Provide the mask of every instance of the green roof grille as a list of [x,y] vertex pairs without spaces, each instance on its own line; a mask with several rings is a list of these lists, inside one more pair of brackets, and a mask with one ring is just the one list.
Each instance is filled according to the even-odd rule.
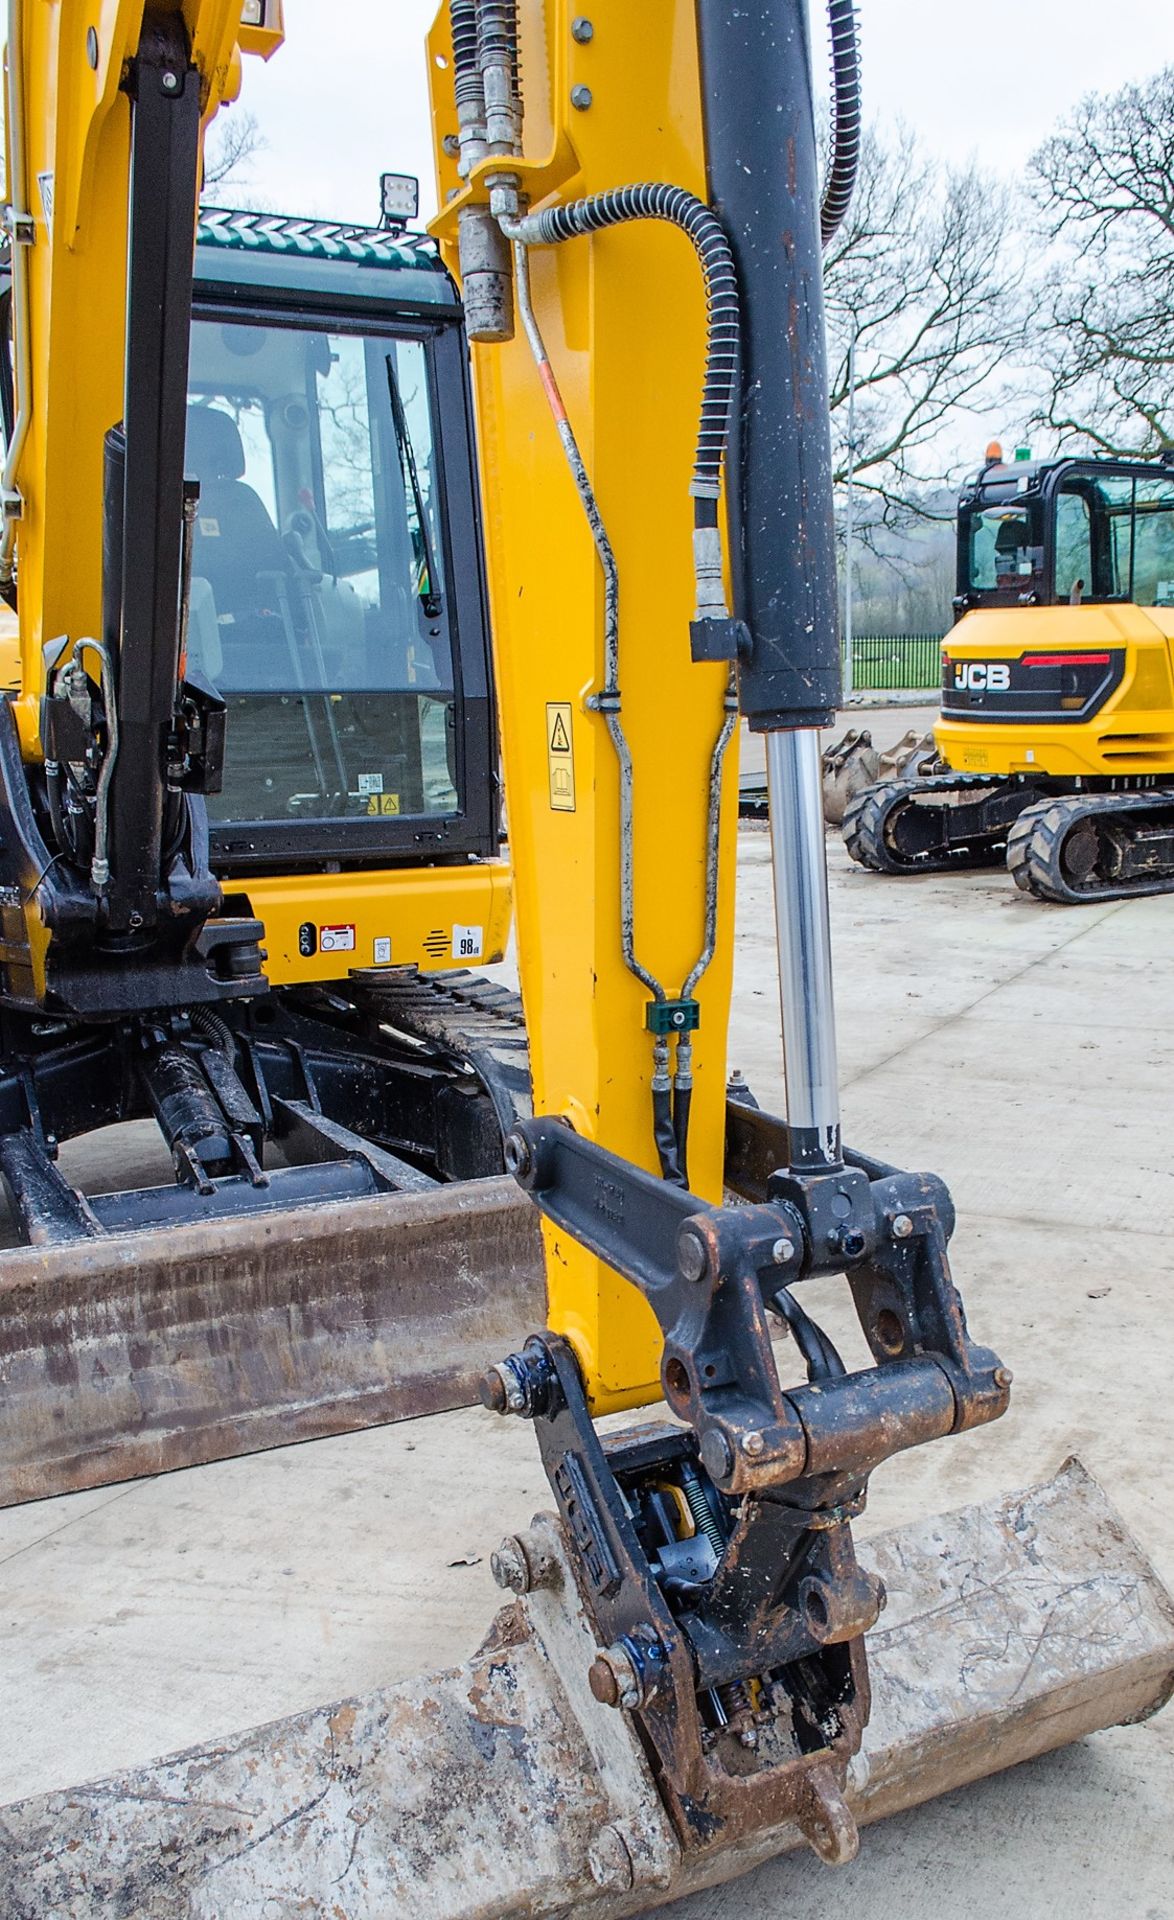
[[362,266],[399,269],[410,268],[443,272],[435,242],[427,235],[365,228],[318,219],[205,207],[200,210],[196,241],[199,245],[235,251],[339,261]]

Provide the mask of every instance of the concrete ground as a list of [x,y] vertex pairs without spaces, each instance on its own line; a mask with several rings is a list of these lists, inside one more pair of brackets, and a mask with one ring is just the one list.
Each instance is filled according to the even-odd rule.
[[[1173,1172],[1168,1134],[1174,1059],[1174,899],[1060,910],[1027,901],[1002,873],[893,882],[852,868],[836,837],[829,838],[846,1136],[898,1165],[933,1167],[949,1181],[960,1209],[953,1264],[976,1336],[995,1345],[1016,1375],[1012,1411],[999,1426],[902,1456],[877,1472],[865,1529],[885,1527],[1049,1476],[1075,1450],[1101,1480],[1168,1583],[1174,1586],[1174,1514],[1167,1463],[1174,1435]],[[475,1411],[327,1441],[0,1514],[0,1801],[61,1786],[286,1712],[457,1660],[475,1645],[498,1602],[487,1559],[498,1538],[549,1501],[528,1430]],[[740,1883],[678,1903],[673,1920],[818,1920],[851,1906],[883,1920],[1043,1920],[1074,1904],[1104,1920],[1174,1920],[1174,1708],[1146,1726],[1117,1730],[866,1832],[859,1862],[835,1876],[805,1857],[769,1865]],[[731,1054],[767,1105],[781,1102],[767,835],[747,827],[740,840],[738,960]]]

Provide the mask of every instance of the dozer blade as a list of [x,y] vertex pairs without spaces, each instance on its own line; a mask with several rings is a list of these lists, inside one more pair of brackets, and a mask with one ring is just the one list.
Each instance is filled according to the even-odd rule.
[[163,1232],[113,1234],[57,1247],[20,1249],[0,1256],[0,1506],[472,1404],[486,1354],[519,1339],[545,1316],[540,1236],[535,1211],[511,1179],[501,1178],[182,1226]]
[[[542,1515],[504,1557],[529,1575],[531,1591],[499,1614],[485,1643],[464,1667],[289,1718],[77,1789],[26,1801],[0,1811],[0,1908],[9,1920],[73,1920],[123,1912],[142,1920],[209,1920],[345,1914],[347,1920],[502,1920],[519,1914],[617,1920],[730,1878],[804,1840],[796,1826],[730,1833],[722,1846],[682,1855],[630,1717],[595,1701],[585,1678],[595,1650],[554,1521]],[[1174,1604],[1092,1478],[1072,1459],[1049,1484],[875,1538],[860,1556],[886,1583],[890,1604],[868,1643],[874,1705],[862,1752],[849,1771],[848,1805],[864,1825],[1109,1726],[1156,1713],[1174,1688]]]

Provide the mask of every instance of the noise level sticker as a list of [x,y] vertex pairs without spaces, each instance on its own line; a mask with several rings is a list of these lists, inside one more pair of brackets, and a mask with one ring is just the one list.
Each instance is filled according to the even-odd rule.
[[483,953],[483,927],[479,925],[465,926],[453,924],[452,933],[452,955],[455,960],[480,959]]
[[546,715],[549,785],[549,804],[553,811],[575,811],[575,783],[572,736],[572,703],[554,702],[546,704]]

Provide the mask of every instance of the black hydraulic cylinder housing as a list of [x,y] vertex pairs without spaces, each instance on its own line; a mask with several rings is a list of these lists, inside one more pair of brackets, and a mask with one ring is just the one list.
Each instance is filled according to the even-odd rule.
[[752,647],[739,666],[739,704],[756,732],[830,724],[841,693],[830,435],[821,268],[820,197],[805,0],[746,0],[736,8],[721,0],[696,0],[709,197],[733,247],[741,293],[742,351],[739,416],[732,424],[727,486],[735,612],[749,629]]

